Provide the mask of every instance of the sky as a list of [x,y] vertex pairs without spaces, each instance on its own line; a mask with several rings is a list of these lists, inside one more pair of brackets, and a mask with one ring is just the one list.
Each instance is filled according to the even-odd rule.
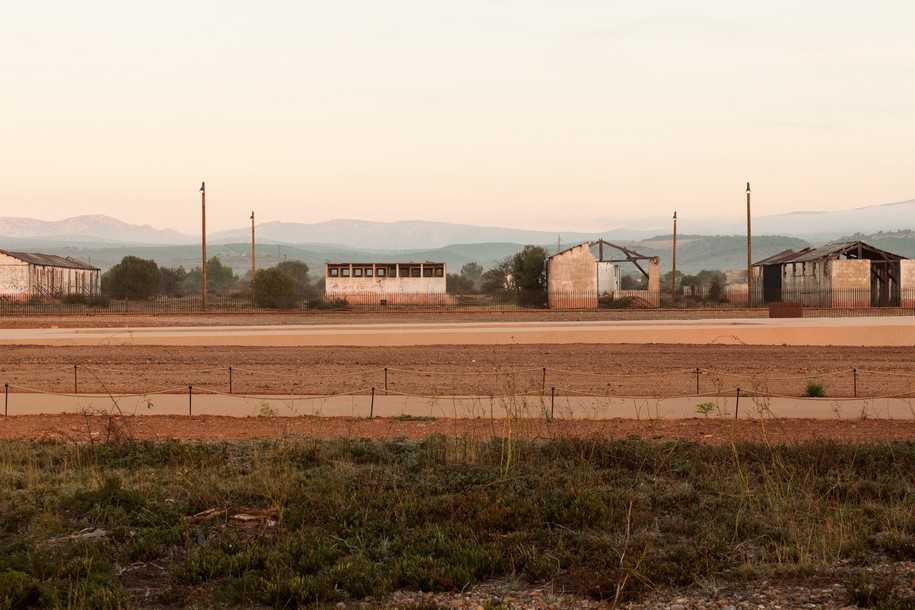
[[768,2],[565,0],[263,0],[259,2],[168,0],[145,3],[91,0],[77,2],[31,0],[4,5],[0,24],[0,215],[56,220],[83,214],[106,214],[128,222],[198,234],[201,228],[200,181],[207,181],[207,231],[245,227],[253,210],[257,221],[318,222],[341,218],[381,221],[424,220],[557,231],[597,231],[669,219],[677,209],[680,232],[689,232],[689,218],[745,218],[745,182],[752,182],[754,214],[846,209],[915,198],[915,6],[911,0]]

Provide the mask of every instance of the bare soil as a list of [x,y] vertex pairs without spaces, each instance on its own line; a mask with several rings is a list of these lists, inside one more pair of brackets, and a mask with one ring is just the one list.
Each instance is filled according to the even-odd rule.
[[0,439],[51,440],[78,443],[119,443],[135,440],[173,440],[212,441],[253,439],[330,438],[368,439],[380,440],[402,437],[418,440],[436,434],[466,439],[485,440],[510,436],[516,439],[543,440],[566,438],[636,439],[656,442],[685,441],[718,445],[736,442],[764,442],[775,445],[791,445],[810,442],[837,442],[854,444],[915,441],[915,421],[870,420],[746,419],[738,421],[718,418],[664,419],[559,420],[453,419],[406,418],[292,417],[163,416],[114,416],[102,414],[12,415],[1,420]]
[[[135,393],[199,387],[245,394],[326,395],[374,387],[412,395],[479,395],[548,392],[605,396],[671,396],[695,394],[697,379],[702,393],[740,387],[746,390],[800,396],[810,380],[821,383],[830,397],[870,397],[912,395],[915,390],[915,347],[810,347],[730,345],[543,345],[482,346],[241,348],[228,346],[196,347],[103,346],[84,347],[0,346],[0,383],[10,384],[10,392],[25,391],[100,393]],[[416,438],[431,434],[498,436],[507,433],[503,420],[417,420],[301,417],[266,417],[254,418],[143,416],[116,422],[102,415],[8,416],[0,426],[0,438],[98,438],[115,433],[140,438],[177,438],[207,440],[274,437],[287,434],[320,437],[388,438],[403,435]],[[855,442],[915,439],[915,409],[911,421],[847,420],[800,420],[724,422],[716,419],[523,422],[510,432],[520,437],[539,438],[567,435],[598,435],[613,438],[683,439],[724,443],[737,438],[790,442],[820,438]],[[266,316],[34,317],[0,319],[4,327],[291,324],[442,321],[443,314],[419,314],[406,317],[373,314],[303,315]],[[450,314],[447,321],[518,318],[559,320],[604,319],[618,312],[513,313]],[[707,317],[715,312],[682,312],[692,317]],[[649,312],[619,312],[631,316],[649,316]]]

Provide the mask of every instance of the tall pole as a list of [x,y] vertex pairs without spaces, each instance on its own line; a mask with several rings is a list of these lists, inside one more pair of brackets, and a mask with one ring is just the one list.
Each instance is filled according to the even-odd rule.
[[752,307],[753,297],[752,259],[751,219],[751,190],[749,181],[746,188],[747,208],[747,273],[748,307]]
[[251,280],[252,294],[252,303],[256,305],[255,285],[254,280],[256,271],[255,254],[255,220],[254,211],[252,211],[250,219],[251,219],[251,248],[252,270]]
[[202,182],[200,187],[202,211],[202,307],[205,311],[207,304],[207,266],[206,243],[206,209],[205,204],[206,200],[205,193],[205,182]]
[[675,304],[676,301],[676,281],[677,277],[676,272],[676,247],[677,225],[677,212],[674,210],[673,221],[673,237],[672,278],[672,299]]

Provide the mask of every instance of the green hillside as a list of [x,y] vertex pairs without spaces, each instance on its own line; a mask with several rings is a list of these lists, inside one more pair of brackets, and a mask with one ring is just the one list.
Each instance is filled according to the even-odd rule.
[[[283,260],[302,260],[313,270],[320,270],[326,262],[417,262],[426,261],[445,262],[449,272],[457,273],[468,262],[477,262],[488,270],[499,261],[520,251],[524,244],[504,243],[479,243],[475,244],[456,244],[434,249],[398,250],[363,249],[327,244],[264,244],[257,247],[257,268],[270,267]],[[107,270],[128,254],[154,260],[161,266],[193,268],[201,264],[200,246],[135,246],[99,244],[81,244],[68,246],[58,245],[28,249],[32,251],[73,257]],[[738,235],[724,236],[678,235],[677,246],[677,268],[684,273],[693,274],[703,269],[714,270],[745,269],[747,260],[747,237]],[[915,231],[901,231],[869,235],[855,234],[842,240],[862,240],[882,249],[915,259]],[[798,238],[768,235],[753,237],[753,260],[757,261],[788,249],[796,250],[817,245]],[[250,243],[208,245],[208,257],[217,256],[239,275],[245,275],[250,268]],[[670,271],[672,263],[672,235],[662,235],[635,242],[623,242],[619,244],[645,255],[661,257],[662,272]],[[556,250],[556,244],[542,244],[552,255]]]

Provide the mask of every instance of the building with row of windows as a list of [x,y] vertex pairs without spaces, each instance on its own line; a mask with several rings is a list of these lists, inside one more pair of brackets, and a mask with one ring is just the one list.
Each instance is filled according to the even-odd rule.
[[344,299],[354,304],[435,304],[444,302],[446,291],[446,263],[427,262],[426,263],[410,263],[326,263],[325,268],[325,295],[327,300],[332,301]]

